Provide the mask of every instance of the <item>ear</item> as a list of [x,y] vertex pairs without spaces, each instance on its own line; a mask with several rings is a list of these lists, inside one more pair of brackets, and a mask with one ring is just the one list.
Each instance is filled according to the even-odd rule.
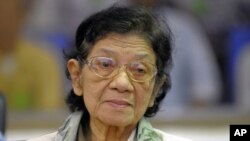
[[83,92],[81,84],[81,69],[80,65],[78,61],[74,59],[70,59],[67,63],[67,68],[70,74],[72,86],[75,94],[78,96],[82,96],[82,92]]
[[152,107],[154,104],[154,103],[156,96],[160,89],[163,85],[167,78],[166,75],[163,75],[163,76],[158,82],[153,85],[155,85],[153,90],[153,94],[152,94],[150,102],[148,107]]

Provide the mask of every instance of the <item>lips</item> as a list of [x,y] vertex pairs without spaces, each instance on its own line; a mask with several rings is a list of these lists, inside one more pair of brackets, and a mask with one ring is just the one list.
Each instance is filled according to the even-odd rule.
[[116,108],[125,108],[133,105],[127,101],[123,100],[107,100],[109,101],[105,101],[113,107]]

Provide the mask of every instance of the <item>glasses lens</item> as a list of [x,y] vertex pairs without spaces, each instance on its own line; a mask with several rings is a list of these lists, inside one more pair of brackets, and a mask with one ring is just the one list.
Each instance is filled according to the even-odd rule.
[[114,59],[105,57],[96,57],[91,60],[90,61],[91,65],[91,69],[98,75],[104,77],[109,77],[115,68],[116,66],[116,61]]
[[153,64],[137,61],[135,62],[133,62],[129,64],[128,68],[127,68],[129,73],[132,78],[133,79],[139,81],[146,81],[150,79],[154,76],[155,72],[155,68]]
[[[112,58],[104,57],[94,57],[89,60],[90,69],[97,75],[104,78],[110,78],[119,73],[119,68],[116,61]],[[132,62],[126,65],[126,70],[129,76],[132,80],[140,82],[144,82],[150,80],[156,73],[156,69],[154,65],[150,63],[139,61],[134,61],[136,62]]]

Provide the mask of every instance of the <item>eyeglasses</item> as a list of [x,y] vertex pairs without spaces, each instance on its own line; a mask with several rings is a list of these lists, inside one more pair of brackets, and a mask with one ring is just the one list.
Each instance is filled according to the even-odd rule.
[[81,61],[82,62],[88,65],[91,71],[95,73],[98,76],[102,78],[111,78],[117,75],[122,70],[120,69],[125,69],[125,70],[128,75],[130,79],[136,82],[145,82],[150,80],[156,75],[157,71],[156,66],[148,62],[145,62],[137,60],[124,65],[119,65],[117,61],[115,59],[107,57],[94,57],[89,59]]

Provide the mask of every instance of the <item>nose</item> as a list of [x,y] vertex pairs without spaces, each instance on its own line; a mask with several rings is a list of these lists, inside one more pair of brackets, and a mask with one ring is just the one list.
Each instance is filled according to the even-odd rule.
[[126,69],[120,69],[119,73],[112,79],[112,81],[109,86],[112,89],[114,89],[122,93],[127,92],[131,92],[135,89],[134,88],[131,82],[132,82],[129,77],[125,70]]

